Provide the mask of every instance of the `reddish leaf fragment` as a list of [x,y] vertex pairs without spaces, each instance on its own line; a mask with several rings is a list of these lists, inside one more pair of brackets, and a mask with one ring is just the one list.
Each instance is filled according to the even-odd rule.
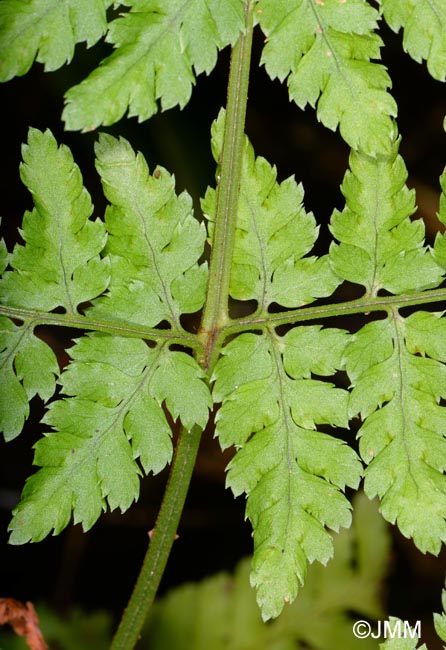
[[37,614],[31,602],[24,604],[12,598],[0,598],[0,626],[9,623],[17,635],[24,636],[30,650],[48,650],[48,647],[39,628],[39,623]]

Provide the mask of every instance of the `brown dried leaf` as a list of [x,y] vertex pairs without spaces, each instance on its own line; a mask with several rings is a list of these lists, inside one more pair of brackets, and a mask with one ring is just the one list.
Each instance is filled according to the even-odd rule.
[[39,628],[39,623],[37,614],[31,602],[24,604],[12,598],[0,598],[0,625],[9,623],[17,635],[24,636],[30,650],[48,650],[48,647]]

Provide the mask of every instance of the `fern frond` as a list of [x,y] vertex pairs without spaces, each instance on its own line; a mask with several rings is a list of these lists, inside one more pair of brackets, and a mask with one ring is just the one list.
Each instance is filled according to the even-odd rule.
[[[21,234],[25,244],[16,244],[12,254],[8,254],[2,241],[2,268],[10,267],[0,281],[0,298],[3,305],[48,311],[63,307],[68,313],[75,314],[79,304],[91,299],[104,291],[109,281],[109,261],[98,256],[104,246],[106,237],[104,223],[90,220],[92,207],[89,195],[82,184],[82,177],[67,147],[59,147],[51,133],[30,129],[28,143],[23,148],[24,162],[21,167],[22,180],[32,193],[35,206],[32,212],[25,212]],[[29,412],[28,402],[36,393],[46,402],[55,391],[55,377],[58,373],[58,365],[52,350],[32,332],[36,323],[30,321],[18,326],[6,318],[2,318],[1,336],[2,396],[0,428],[8,441],[18,435]]]
[[56,377],[59,372],[57,360],[51,348],[34,335],[32,327],[28,326],[17,326],[8,318],[0,317],[0,432],[4,432],[5,440],[10,441],[21,433],[25,419],[29,416],[29,402],[37,393],[45,402],[53,395],[56,385]]
[[234,44],[244,27],[244,0],[166,0],[149,3],[145,0],[126,0],[123,4],[130,6],[130,11],[110,24],[106,40],[116,48],[114,53],[103,61],[99,68],[95,69],[85,81],[69,90],[65,97],[67,103],[63,116],[68,129],[91,130],[102,124],[106,126],[117,121],[128,111],[129,116],[137,116],[140,121],[148,118],[157,111],[159,99],[163,111],[176,105],[184,107],[190,97],[195,78],[194,73],[210,72],[216,64],[218,50],[230,44]]
[[333,269],[341,278],[364,286],[368,295],[375,296],[381,288],[395,294],[436,287],[442,280],[442,272],[431,253],[424,246],[425,227],[421,218],[411,222],[410,217],[415,210],[415,194],[406,187],[407,172],[403,160],[398,154],[398,141],[395,141],[391,157],[377,160],[360,153],[352,151],[350,158],[351,171],[347,171],[341,188],[346,200],[346,206],[342,212],[335,210],[331,222],[331,232],[341,243],[330,246],[330,258]]
[[112,4],[113,0],[42,0],[3,0],[0,4],[0,81],[6,81],[17,75],[23,75],[29,70],[35,59],[44,65],[47,71],[54,70],[71,61],[76,43],[86,41],[88,47],[94,45],[105,32],[107,24],[106,9]]
[[199,310],[204,303],[207,275],[207,264],[198,265],[198,259],[202,256],[206,234],[204,224],[200,224],[192,215],[192,200],[185,191],[179,197],[175,193],[174,178],[165,170],[158,167],[151,176],[142,153],[135,154],[128,142],[122,138],[118,140],[109,135],[101,135],[96,149],[98,170],[101,177],[105,194],[111,204],[106,210],[105,221],[109,236],[106,250],[111,260],[111,280],[107,295],[94,302],[90,315],[113,320],[125,320],[151,327],[165,320],[177,331],[182,330],[179,315]]
[[371,498],[378,494],[381,500],[381,512],[388,521],[396,523],[405,537],[412,537],[416,545],[424,552],[438,553],[442,542],[446,542],[446,417],[446,409],[439,401],[446,398],[446,320],[439,314],[418,312],[405,319],[394,310],[386,319],[367,324],[355,335],[345,351],[346,368],[353,386],[349,406],[350,417],[360,414],[364,422],[359,432],[361,456],[368,465],[365,476],[364,490]]
[[[277,303],[285,307],[296,307],[312,302],[315,298],[331,295],[340,282],[329,266],[328,256],[314,257],[304,257],[313,247],[319,231],[312,213],[306,212],[303,206],[303,188],[291,177],[280,184],[276,181],[277,171],[262,157],[255,157],[252,146],[246,137],[245,143],[242,174],[240,186],[235,239],[232,261],[230,284],[230,295],[237,300],[257,300],[259,313],[266,314],[271,303]],[[212,128],[212,149],[216,162],[220,158],[224,124],[224,111],[222,111]],[[202,203],[203,211],[212,222],[216,206],[216,191],[209,188]]]
[[21,233],[26,245],[16,245],[9,259],[11,270],[6,272],[0,282],[0,299],[4,305],[49,311],[61,306],[69,313],[77,313],[78,305],[101,294],[107,286],[110,272],[108,260],[100,258],[99,254],[105,245],[106,235],[104,224],[98,220],[89,220],[93,210],[89,194],[83,186],[80,170],[74,162],[70,150],[64,146],[58,147],[55,139],[49,131],[43,133],[35,129],[30,129],[27,145],[23,146],[23,162],[21,166],[21,177],[33,196],[35,206],[32,212],[25,212]]
[[[349,403],[349,417],[361,415],[363,424],[359,432],[361,456],[367,464],[365,490],[370,497],[377,495],[381,498],[381,511],[387,520],[398,525],[403,534],[412,538],[420,549],[438,553],[442,540],[446,541],[446,477],[443,473],[446,466],[446,410],[439,402],[446,394],[446,321],[437,314],[416,313],[404,319],[395,308],[389,308],[387,318],[366,325],[355,335],[345,350],[346,369],[353,387]],[[381,161],[353,151],[350,158],[351,171],[347,172],[342,187],[347,204],[342,213],[335,210],[332,221],[332,232],[341,243],[330,247],[330,257],[335,272],[344,279],[364,285],[368,295],[376,296],[381,289],[397,294],[435,287],[443,281],[443,271],[424,244],[424,225],[422,220],[409,220],[415,208],[414,195],[405,185],[407,174],[402,158],[398,154],[396,141],[392,156]]]
[[57,535],[69,522],[73,512],[74,523],[82,523],[84,531],[91,527],[105,508],[126,510],[138,496],[140,467],[137,458],[145,472],[158,472],[169,462],[172,454],[171,431],[161,406],[164,402],[174,419],[179,418],[187,430],[196,424],[202,427],[206,424],[211,400],[209,390],[202,379],[203,373],[195,361],[184,353],[169,350],[165,344],[151,349],[143,341],[92,333],[80,339],[70,351],[73,360],[61,377],[62,392],[69,397],[52,403],[43,421],[56,429],[36,444],[35,464],[43,468],[27,480],[20,504],[16,507],[10,526],[12,544],[21,544],[30,540],[39,541],[52,531]]
[[309,103],[313,108],[317,105],[317,117],[324,125],[333,130],[339,126],[341,135],[353,149],[359,149],[372,156],[390,153],[394,129],[391,118],[396,116],[397,110],[395,102],[387,90],[392,84],[384,66],[369,61],[380,57],[381,38],[373,31],[377,26],[378,12],[363,0],[350,0],[344,3],[336,0],[259,0],[258,21],[267,39],[262,55],[262,61],[271,79],[278,78],[282,81],[287,77],[290,97],[302,109]]
[[[98,164],[107,197],[113,203],[107,210],[106,225],[110,233],[108,248],[111,260],[99,257],[106,241],[106,226],[101,222],[88,220],[93,208],[69,149],[57,146],[52,134],[31,130],[28,144],[23,151],[22,178],[33,194],[36,208],[25,216],[22,234],[25,244],[16,246],[11,256],[2,245],[2,266],[11,265],[0,283],[0,293],[5,304],[25,308],[32,316],[20,327],[3,317],[1,342],[4,392],[3,426],[8,437],[17,435],[28,412],[28,399],[37,393],[46,401],[54,392],[57,363],[51,350],[33,334],[32,310],[48,311],[61,306],[75,316],[79,303],[90,302],[89,313],[121,326],[125,319],[151,326],[165,319],[180,331],[179,314],[202,307],[207,267],[196,264],[203,251],[205,231],[192,216],[191,200],[185,193],[176,198],[173,179],[165,170],[157,169],[151,177],[142,155],[135,155],[128,142],[103,135],[98,146]],[[211,397],[198,364],[186,353],[169,350],[167,342],[151,349],[141,340],[93,333],[81,339],[70,350],[72,361],[60,378],[64,399],[51,403],[43,421],[56,429],[36,444],[35,463],[43,468],[29,479],[11,523],[11,542],[17,544],[41,539],[54,530],[55,535],[67,525],[71,516],[86,529],[92,526],[106,505],[124,510],[138,497],[140,470],[159,472],[172,457],[171,432],[162,405],[187,429],[206,425]],[[110,283],[110,293],[100,297]]]
[[440,81],[446,81],[446,6],[442,0],[432,0],[420,2],[413,0],[379,0],[385,20],[393,31],[397,33],[402,26],[404,31],[403,40],[403,48],[414,60],[420,63],[425,59],[427,63],[427,68],[432,77]]
[[234,444],[239,450],[228,467],[227,483],[236,495],[246,492],[247,496],[247,514],[254,528],[254,554],[251,582],[257,589],[257,598],[264,620],[277,616],[287,602],[294,600],[299,582],[303,582],[308,561],[319,560],[325,564],[332,554],[332,540],[325,526],[335,530],[350,524],[350,505],[341,492],[346,485],[357,486],[361,473],[361,465],[354,451],[339,440],[315,430],[317,423],[326,423],[336,426],[347,426],[347,392],[324,382],[308,378],[311,372],[328,375],[341,364],[341,355],[346,343],[346,334],[339,330],[324,330],[314,327],[306,330],[295,328],[282,338],[270,330],[261,335],[242,334],[225,347],[215,369],[214,401],[223,403],[216,417],[216,433],[223,448]]

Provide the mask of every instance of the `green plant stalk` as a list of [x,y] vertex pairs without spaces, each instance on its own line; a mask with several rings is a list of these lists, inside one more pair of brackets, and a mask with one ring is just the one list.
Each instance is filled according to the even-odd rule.
[[143,325],[124,321],[104,321],[79,314],[58,313],[51,313],[30,309],[5,306],[0,305],[0,316],[5,316],[22,322],[35,328],[39,326],[56,326],[103,332],[116,336],[121,336],[149,340],[158,342],[168,340],[170,344],[178,344],[195,349],[201,348],[201,344],[198,340],[196,334],[186,332],[180,333],[176,330],[163,330],[145,327]]
[[151,537],[148,549],[139,575],[127,607],[124,612],[119,626],[113,639],[110,650],[132,650],[137,642],[142,628],[150,608],[154,600],[177,533],[177,528],[183,509],[201,438],[201,429],[196,426],[190,431],[186,431],[183,427],[180,433],[171,470],[163,499],[162,505]]
[[[296,323],[339,316],[381,311],[386,311],[391,307],[398,309],[446,301],[446,288],[406,294],[358,298],[350,301],[312,306],[262,315],[250,315],[236,319],[231,319],[219,327],[219,342],[224,338],[249,329],[267,326],[291,325]],[[138,324],[103,321],[88,318],[88,316],[49,313],[30,309],[0,306],[0,316],[5,316],[22,322],[33,327],[44,326],[62,326],[84,330],[101,331],[118,336],[141,338],[157,342],[168,339],[170,344],[176,343],[195,350],[198,356],[203,350],[204,338],[191,333],[180,335],[175,332],[144,327]]]
[[400,309],[446,301],[446,288],[420,292],[396,295],[371,297],[367,296],[349,301],[307,307],[257,316],[253,314],[237,319],[232,319],[224,329],[225,337],[250,329],[261,328],[271,325],[275,327],[282,325],[289,325],[319,319],[329,318],[347,315],[376,312],[387,312],[390,308],[399,310]]
[[246,15],[245,32],[234,47],[231,59],[224,135],[220,163],[220,176],[217,190],[215,219],[206,302],[203,313],[199,337],[203,341],[204,353],[197,359],[207,372],[215,363],[215,352],[218,348],[219,336],[221,330],[228,321],[228,303],[230,276],[236,225],[243,157],[245,121],[249,79],[252,42],[254,8],[256,0],[248,0],[245,9]]
[[[204,309],[200,337],[204,345],[204,352],[196,356],[204,369],[211,370],[216,357],[219,329],[228,318],[227,309],[230,269],[235,230],[243,151],[244,131],[252,40],[254,0],[248,0],[246,7],[246,30],[232,50],[228,89],[228,97],[221,169],[221,180],[217,193],[217,207],[206,304]],[[153,602],[173,545],[196,460],[201,437],[201,429],[195,426],[190,432],[181,427],[168,482],[161,507],[143,564],[135,586],[109,650],[132,650],[138,640],[142,627]]]

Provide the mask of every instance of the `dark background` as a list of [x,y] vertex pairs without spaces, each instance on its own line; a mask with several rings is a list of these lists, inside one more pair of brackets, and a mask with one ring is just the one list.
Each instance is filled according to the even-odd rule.
[[[141,500],[123,515],[118,512],[104,514],[94,528],[84,535],[79,526],[67,528],[60,536],[22,547],[8,547],[6,531],[11,509],[17,501],[26,478],[32,471],[32,446],[41,434],[39,421],[43,411],[39,400],[33,400],[33,415],[21,436],[10,444],[1,443],[0,468],[0,595],[35,601],[45,600],[62,611],[77,603],[88,609],[105,608],[118,614],[125,605],[147,545],[147,531],[153,528],[167,473],[141,481]],[[305,185],[305,208],[313,211],[322,225],[318,252],[327,250],[329,242],[326,224],[334,207],[344,207],[339,187],[348,163],[348,149],[339,136],[319,125],[311,108],[303,112],[289,102],[286,86],[271,81],[258,65],[263,36],[256,33],[246,129],[256,151],[278,166],[279,181],[292,174]],[[11,251],[23,212],[31,207],[31,199],[19,180],[20,144],[26,140],[28,127],[50,128],[58,140],[70,146],[94,201],[97,215],[102,215],[105,204],[93,162],[94,134],[65,133],[60,119],[65,90],[82,79],[110,49],[102,44],[89,51],[78,45],[74,64],[47,75],[37,63],[25,77],[13,80],[0,88],[3,113],[2,143],[1,206],[3,233]],[[231,454],[222,455],[210,431],[205,434],[180,529],[161,589],[189,580],[196,580],[222,569],[232,569],[238,559],[251,552],[250,528],[244,521],[244,499],[234,500],[224,486],[224,468]],[[225,49],[211,77],[199,76],[190,104],[182,111],[173,109],[139,125],[133,117],[105,130],[128,138],[134,147],[143,151],[151,168],[160,163],[176,175],[178,191],[186,188],[192,195],[199,214],[199,200],[208,184],[214,184],[214,166],[209,147],[210,125],[225,102],[229,55]],[[399,129],[403,137],[401,149],[409,171],[409,185],[416,188],[420,215],[425,221],[430,242],[437,227],[435,213],[438,208],[438,178],[444,166],[446,136],[441,125],[446,112],[445,85],[431,79],[424,66],[417,64],[402,52],[401,39],[384,28],[381,34],[387,44],[382,56],[394,82],[393,94],[399,104]],[[422,555],[393,528],[394,544],[387,587],[388,612],[408,620],[431,619],[431,611],[440,611],[440,594],[444,580],[445,552],[438,558]],[[67,363],[63,348],[74,333],[49,330],[44,333],[58,351],[61,364]],[[441,647],[438,640],[429,641],[430,650]]]

